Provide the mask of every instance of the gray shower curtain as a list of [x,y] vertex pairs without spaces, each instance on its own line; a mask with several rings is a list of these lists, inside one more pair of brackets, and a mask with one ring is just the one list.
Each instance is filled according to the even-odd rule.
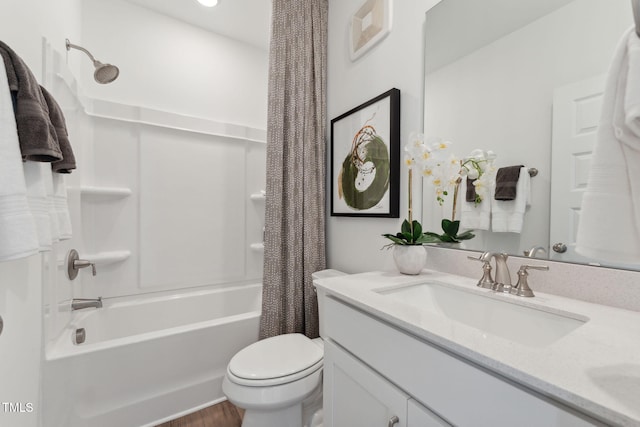
[[328,0],[273,0],[273,10],[269,73],[267,142],[267,170],[262,314],[260,329],[260,339],[285,333],[302,333],[312,338],[318,336],[317,298],[312,286],[311,272],[325,268],[325,188],[326,70],[327,46]]

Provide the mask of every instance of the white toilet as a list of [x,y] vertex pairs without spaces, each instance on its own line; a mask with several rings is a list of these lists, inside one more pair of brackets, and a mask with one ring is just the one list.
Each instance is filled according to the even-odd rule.
[[[259,341],[243,349],[234,356],[229,363],[222,387],[228,400],[245,411],[242,427],[322,427],[322,389],[323,343],[322,338],[310,339],[301,334],[286,334]],[[323,270],[312,274],[313,280],[338,276],[345,274],[335,270]],[[320,334],[323,335],[323,309],[319,305]]]

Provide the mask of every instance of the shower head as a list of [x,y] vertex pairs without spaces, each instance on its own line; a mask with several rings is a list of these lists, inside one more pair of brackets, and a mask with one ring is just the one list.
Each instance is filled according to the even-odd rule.
[[110,64],[105,64],[95,59],[91,53],[86,49],[79,46],[72,44],[67,38],[65,41],[67,52],[72,48],[79,50],[87,54],[93,63],[94,67],[95,67],[94,78],[97,83],[104,84],[110,83],[114,81],[119,75],[119,71],[118,67]]

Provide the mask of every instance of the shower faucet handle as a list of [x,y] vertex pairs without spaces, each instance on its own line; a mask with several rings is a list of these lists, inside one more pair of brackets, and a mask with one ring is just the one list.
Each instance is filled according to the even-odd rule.
[[95,263],[88,260],[84,260],[79,258],[78,252],[73,248],[69,253],[67,259],[67,271],[69,279],[73,280],[77,277],[79,269],[89,267],[91,267],[93,276],[97,275]]

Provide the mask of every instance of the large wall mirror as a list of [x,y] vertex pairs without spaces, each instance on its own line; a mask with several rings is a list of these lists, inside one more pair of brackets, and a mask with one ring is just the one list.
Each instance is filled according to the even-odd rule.
[[[640,264],[618,264],[614,261],[581,257],[572,249],[580,214],[580,193],[586,185],[592,147],[600,114],[605,77],[618,42],[627,29],[633,25],[633,14],[630,0],[443,0],[427,12],[425,26],[425,70],[424,133],[427,138],[439,137],[452,142],[452,151],[461,158],[475,149],[492,150],[497,154],[496,167],[522,165],[539,170],[537,176],[531,178],[530,202],[524,217],[524,225],[521,233],[498,233],[490,231],[476,231],[476,238],[463,242],[462,249],[502,251],[522,256],[525,251],[538,247],[534,257],[620,268],[640,269]],[[423,187],[423,223],[428,230],[439,231],[441,219],[449,217],[450,205],[439,206],[431,186],[425,179]]]

